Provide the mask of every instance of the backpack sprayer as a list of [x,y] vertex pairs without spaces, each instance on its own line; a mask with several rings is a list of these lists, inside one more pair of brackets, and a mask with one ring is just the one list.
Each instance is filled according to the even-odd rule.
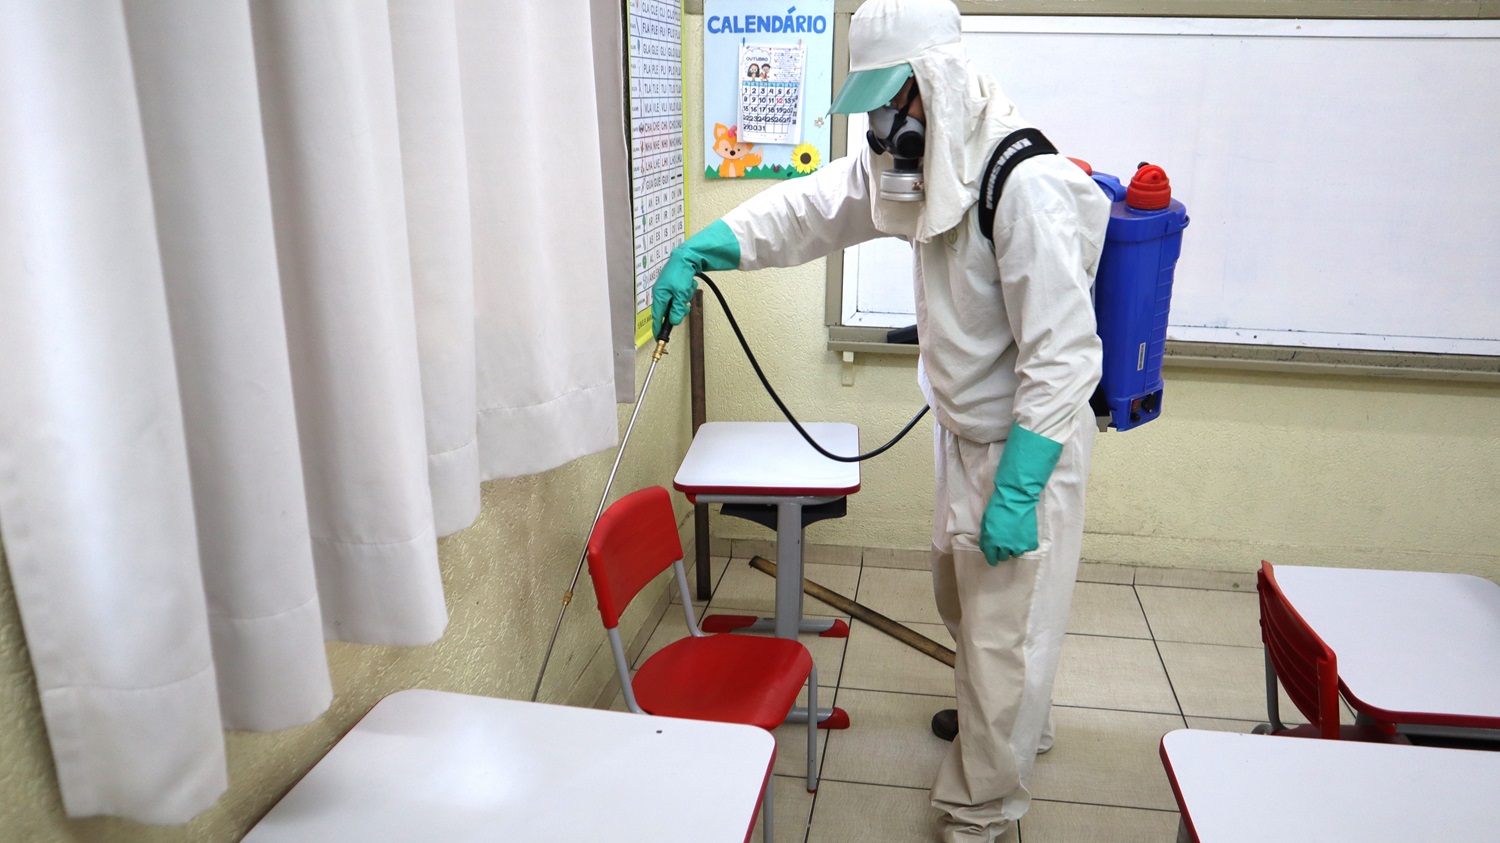
[[[1103,369],[1100,382],[1090,402],[1102,430],[1111,426],[1121,432],[1147,423],[1160,415],[1164,386],[1162,374],[1172,284],[1183,232],[1190,221],[1184,204],[1172,198],[1169,180],[1163,168],[1142,161],[1127,187],[1113,175],[1093,171],[1088,163],[1071,158],[1111,200],[1111,213],[1095,279],[1094,299],[1097,330],[1102,346]],[[1023,128],[1001,139],[985,168],[978,204],[980,230],[992,244],[993,221],[1006,180],[1020,162],[1038,155],[1059,153],[1049,140],[1036,128]]]
[[[1172,284],[1183,232],[1189,221],[1184,205],[1171,197],[1170,183],[1161,167],[1142,163],[1128,186],[1112,175],[1094,172],[1086,163],[1075,160],[1113,202],[1095,283],[1096,326],[1103,346],[1103,369],[1100,384],[1090,402],[1101,425],[1125,431],[1159,417],[1163,391],[1162,367]],[[1058,153],[1037,129],[1024,129],[1002,139],[985,170],[979,206],[980,227],[988,239],[1004,183],[1017,164],[1033,155]],[[536,702],[563,620],[587,558],[587,544],[602,513],[656,367],[665,354],[673,325],[664,319],[652,360],[622,440],[556,623],[531,698]],[[698,272],[719,302],[758,379],[781,412],[808,444],[827,459],[843,462],[863,461],[878,456],[903,439],[930,409],[925,405],[889,442],[865,454],[847,456],[830,453],[812,438],[772,387],[759,364],[720,289],[706,273]],[[899,331],[915,340],[914,328]]]

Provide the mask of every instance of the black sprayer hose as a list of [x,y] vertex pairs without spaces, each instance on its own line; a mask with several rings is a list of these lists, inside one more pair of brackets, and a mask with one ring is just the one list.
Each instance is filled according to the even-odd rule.
[[771,385],[758,362],[721,291],[709,276],[700,271],[695,275],[706,283],[718,300],[733,331],[759,380],[776,405],[801,436],[820,454],[832,460],[843,462],[860,462],[882,454],[906,436],[930,408],[925,405],[896,436],[883,445],[867,453],[854,456],[842,456],[831,453],[816,442],[793,415]]

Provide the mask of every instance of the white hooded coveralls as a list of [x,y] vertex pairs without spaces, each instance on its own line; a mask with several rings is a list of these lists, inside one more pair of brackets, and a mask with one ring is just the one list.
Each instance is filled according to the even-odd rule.
[[[739,242],[742,270],[796,265],[880,236],[896,235],[914,244],[915,301],[920,345],[919,382],[938,419],[935,447],[936,489],[932,560],[937,606],[957,645],[956,684],[960,729],[932,790],[932,803],[946,814],[945,841],[993,841],[1030,805],[1025,785],[1047,716],[1081,548],[1084,494],[1095,427],[1088,400],[1100,377],[1101,353],[1090,297],[1111,206],[1103,193],[1077,166],[1061,156],[1038,156],[1022,163],[1011,174],[996,212],[993,249],[979,231],[975,189],[989,156],[1003,136],[1026,125],[992,78],[971,70],[958,43],[930,49],[911,61],[928,118],[927,199],[920,203],[896,203],[875,199],[879,172],[892,164],[889,156],[872,156],[868,149],[828,163],[821,171],[771,188],[722,217]],[[980,521],[993,489],[994,474],[1012,423],[1065,445],[1037,509],[1039,548],[992,568],[977,548]]]

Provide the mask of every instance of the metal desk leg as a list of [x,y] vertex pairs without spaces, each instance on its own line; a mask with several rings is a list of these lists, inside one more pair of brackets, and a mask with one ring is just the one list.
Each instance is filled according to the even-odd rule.
[[[812,632],[828,637],[848,637],[848,626],[841,621],[824,619],[809,619],[804,617],[803,566],[803,538],[801,516],[803,504],[800,500],[777,503],[777,568],[774,623],[771,627],[777,637],[796,638],[798,632]],[[767,627],[763,620],[748,628],[763,632]]]
[[778,574],[775,581],[775,636],[794,640],[798,633],[798,625],[801,618],[800,605],[803,577],[801,503],[794,501],[784,501],[777,504],[777,551]]
[[773,632],[777,637],[796,638],[798,632],[819,634],[824,637],[848,637],[848,624],[841,620],[808,619],[803,616],[803,558],[801,513],[807,502],[820,503],[827,499],[810,498],[774,501],[777,508],[776,556],[778,574],[776,579],[774,618],[758,618],[752,615],[713,614],[704,618],[700,627],[707,633],[720,633],[736,631]]
[[[803,548],[802,543],[801,502],[785,501],[778,503],[776,601],[775,636],[796,640],[802,619]],[[832,729],[849,728],[849,717],[840,709],[819,707],[817,717],[821,728]],[[805,707],[792,709],[785,722],[806,723],[809,715]]]

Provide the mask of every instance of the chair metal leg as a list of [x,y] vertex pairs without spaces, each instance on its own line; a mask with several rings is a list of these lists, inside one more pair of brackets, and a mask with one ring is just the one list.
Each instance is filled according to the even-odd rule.
[[1279,704],[1278,687],[1279,683],[1268,648],[1264,652],[1266,692],[1269,729],[1271,733],[1281,732],[1286,729],[1279,716]]
[[763,789],[762,806],[762,826],[764,843],[774,843],[774,834],[773,823],[774,811],[773,798],[775,775],[770,775],[767,779]]
[[[818,787],[817,762],[817,733],[818,729],[817,718],[809,717],[807,729],[807,756],[808,760],[807,773],[807,789],[809,793],[815,793]],[[817,692],[818,688],[816,668],[814,664],[810,671],[808,679],[808,710],[817,711]]]

